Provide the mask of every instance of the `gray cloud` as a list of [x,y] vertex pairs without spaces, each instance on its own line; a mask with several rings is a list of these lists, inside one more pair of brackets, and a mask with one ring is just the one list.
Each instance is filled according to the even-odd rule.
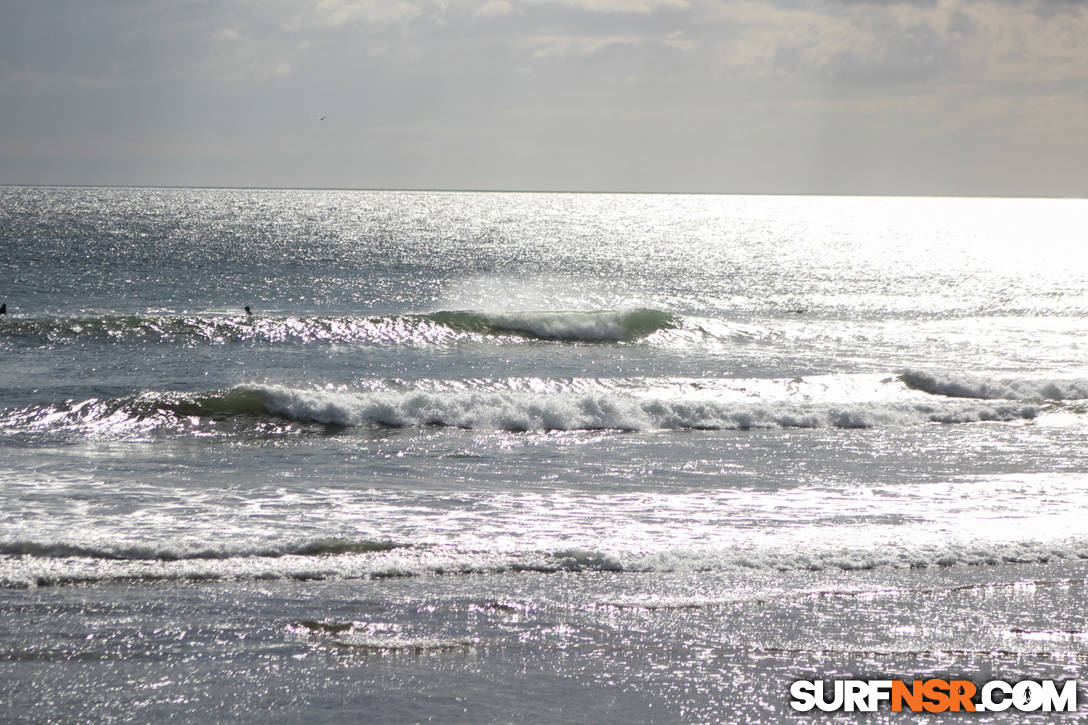
[[1088,193],[1082,171],[1088,147],[1073,130],[1088,113],[1088,22],[1083,3],[997,0],[629,0],[289,0],[200,2],[61,0],[50,3],[16,3],[0,30],[0,182],[596,188],[728,191],[947,191],[950,178],[961,193]]

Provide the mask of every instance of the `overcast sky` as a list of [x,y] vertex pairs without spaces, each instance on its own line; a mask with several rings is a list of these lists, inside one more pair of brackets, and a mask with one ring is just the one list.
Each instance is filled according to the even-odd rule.
[[0,183],[115,184],[320,187],[1088,196],[1088,2],[1078,0],[337,0],[0,0]]

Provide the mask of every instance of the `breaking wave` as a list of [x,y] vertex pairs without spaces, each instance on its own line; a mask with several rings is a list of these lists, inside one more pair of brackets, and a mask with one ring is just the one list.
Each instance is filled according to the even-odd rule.
[[658,331],[673,328],[678,324],[674,315],[657,309],[639,308],[620,311],[593,311],[488,313],[467,311],[439,312],[424,316],[428,319],[457,329],[492,334],[510,333],[551,340],[598,342],[619,342],[636,340]]
[[1061,380],[1039,380],[1004,378],[998,379],[958,374],[946,374],[938,375],[920,371],[906,370],[899,377],[908,387],[928,393],[949,397],[994,400],[1038,401],[1045,400],[1075,400],[1088,399],[1088,380],[1081,379]]
[[710,398],[660,398],[635,395],[627,391],[592,388],[566,392],[510,390],[389,390],[351,391],[297,388],[279,385],[249,385],[218,391],[196,393],[152,392],[112,399],[91,399],[0,412],[0,432],[64,431],[117,433],[186,428],[223,420],[272,424],[290,422],[350,427],[359,426],[406,427],[435,426],[507,431],[713,429],[745,430],[767,428],[867,428],[937,423],[962,423],[1032,419],[1040,412],[1036,406],[1019,402],[940,403],[896,402],[808,403],[790,401],[740,402]]
[[318,549],[287,554],[288,546],[270,556],[260,546],[247,550],[235,547],[209,548],[207,556],[128,558],[114,556],[115,548],[108,546],[65,555],[58,546],[47,555],[0,553],[0,589],[99,582],[156,581],[324,580],[479,574],[585,572],[615,573],[694,572],[758,570],[775,571],[864,571],[880,569],[915,569],[1045,563],[1088,559],[1088,541],[1066,541],[978,542],[950,543],[940,546],[883,545],[872,548],[675,549],[652,552],[612,552],[581,549],[554,551],[479,551],[440,546],[372,546],[365,541],[342,551]]
[[743,404],[704,400],[649,399],[620,394],[536,394],[512,392],[475,392],[453,393],[408,392],[359,393],[303,390],[278,386],[262,386],[257,389],[267,411],[293,420],[347,426],[374,424],[397,427],[431,425],[514,431],[615,429],[624,430],[693,429],[818,428],[822,427],[863,428],[931,422],[956,423],[1035,418],[1036,408],[1023,405],[966,405],[938,407],[905,403],[813,404],[770,402],[763,404]]

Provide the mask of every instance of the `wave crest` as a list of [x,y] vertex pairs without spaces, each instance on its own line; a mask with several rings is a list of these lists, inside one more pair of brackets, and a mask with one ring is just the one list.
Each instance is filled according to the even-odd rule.
[[1058,379],[1038,380],[1005,378],[998,379],[960,374],[946,374],[938,375],[916,370],[906,370],[899,377],[908,387],[928,393],[948,397],[994,400],[1075,400],[1088,399],[1088,380],[1078,379],[1062,380]]
[[461,330],[493,334],[516,334],[548,340],[598,342],[622,342],[640,339],[655,332],[673,328],[677,323],[675,316],[667,312],[648,308],[639,308],[630,310],[610,311],[535,311],[500,313],[490,313],[470,311],[445,311],[425,315],[427,319]]
[[964,405],[939,408],[900,403],[861,403],[850,405],[803,405],[791,403],[739,404],[707,400],[644,399],[620,394],[537,394],[498,392],[435,393],[423,392],[358,393],[302,390],[278,386],[259,386],[267,411],[295,420],[347,426],[374,424],[396,427],[430,425],[513,431],[615,429],[619,430],[805,428],[864,428],[932,422],[957,423],[1035,418],[1036,408],[1026,405]]
[[366,426],[393,427],[446,426],[467,429],[522,431],[579,430],[618,430],[629,431],[675,429],[738,430],[784,428],[867,428],[940,423],[961,423],[1034,419],[1040,410],[1033,404],[1011,401],[929,404],[913,402],[864,401],[840,403],[783,401],[741,402],[726,399],[657,397],[600,386],[569,386],[558,391],[541,383],[538,390],[457,390],[387,389],[356,391],[298,388],[280,385],[245,385],[225,390],[195,393],[149,392],[113,399],[93,399],[0,412],[0,432],[70,431],[111,434],[144,433],[156,430],[229,431],[256,425],[268,430],[296,423],[349,427]]

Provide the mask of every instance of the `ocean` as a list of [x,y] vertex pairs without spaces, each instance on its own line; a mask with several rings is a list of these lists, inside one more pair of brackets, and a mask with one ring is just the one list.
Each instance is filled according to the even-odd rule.
[[[0,476],[0,720],[7,722],[768,722],[812,719],[789,706],[795,679],[1082,679],[1088,668],[1088,343],[1088,200],[0,187]],[[1024,717],[1007,712],[939,717],[977,723]],[[857,718],[870,722],[910,721],[887,709]]]

